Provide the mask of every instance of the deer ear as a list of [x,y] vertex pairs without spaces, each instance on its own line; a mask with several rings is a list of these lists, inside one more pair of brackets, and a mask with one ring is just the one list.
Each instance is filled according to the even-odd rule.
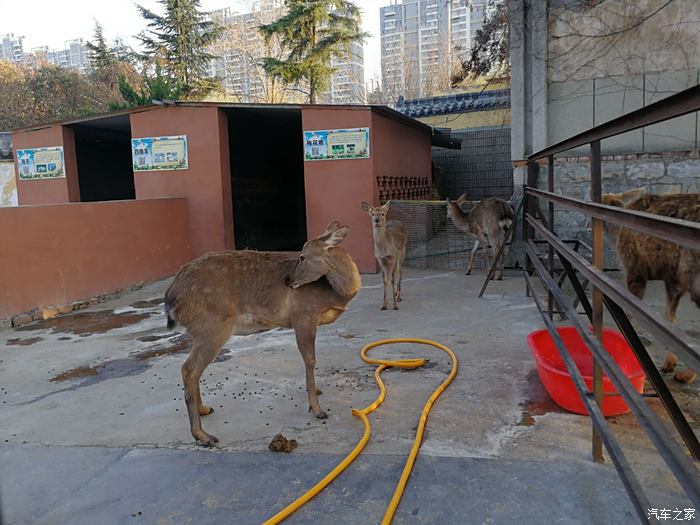
[[319,238],[324,244],[326,249],[338,246],[342,242],[346,236],[349,230],[349,226],[345,225],[346,226],[340,226],[336,229],[332,231],[328,232],[320,237]]
[[361,207],[365,212],[370,213],[372,208],[368,203],[363,201],[361,204]]
[[382,207],[382,209],[385,211],[383,212],[388,212],[390,205],[390,201],[387,201]]
[[459,196],[456,202],[457,202],[457,204],[461,206],[467,199],[466,194],[461,194],[463,195]]
[[336,230],[341,227],[341,225],[339,221],[335,220],[328,224],[324,233],[332,232],[332,231]]

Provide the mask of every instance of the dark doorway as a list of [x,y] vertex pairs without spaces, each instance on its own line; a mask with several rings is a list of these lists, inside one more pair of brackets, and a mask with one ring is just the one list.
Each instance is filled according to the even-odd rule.
[[79,184],[81,201],[86,202],[135,199],[135,191],[131,152],[131,133],[129,115],[119,115],[72,126],[74,130]]
[[235,244],[236,249],[253,249],[267,251],[299,251],[306,240],[306,213],[304,183],[303,144],[301,110],[292,108],[227,108],[228,119]]

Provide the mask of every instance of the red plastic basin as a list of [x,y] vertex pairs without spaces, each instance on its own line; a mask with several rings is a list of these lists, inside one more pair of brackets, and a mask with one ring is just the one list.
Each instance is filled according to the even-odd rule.
[[[579,414],[587,414],[584,404],[579,395],[549,332],[544,328],[528,335],[528,344],[535,359],[539,376],[547,391],[554,401],[565,410]],[[635,356],[622,335],[614,330],[604,329],[603,336],[603,345],[638,392],[643,392],[645,375]],[[592,389],[592,380],[593,360],[590,352],[574,327],[559,327],[557,330],[585,381],[589,389]],[[629,408],[621,396],[608,396],[603,398],[603,416],[613,416],[628,412]],[[617,391],[608,377],[603,375],[603,393],[616,393]]]

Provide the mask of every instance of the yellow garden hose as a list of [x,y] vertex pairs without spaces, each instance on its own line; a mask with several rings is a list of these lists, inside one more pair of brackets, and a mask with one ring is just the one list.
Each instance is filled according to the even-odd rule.
[[394,493],[382,520],[381,525],[390,525],[404,491],[407,481],[420,448],[428,415],[434,403],[441,393],[451,383],[457,372],[458,362],[453,350],[439,343],[429,340],[413,338],[393,338],[374,342],[367,345],[360,352],[361,357],[366,363],[379,365],[375,370],[374,376],[380,390],[380,394],[372,404],[361,410],[352,409],[352,414],[360,418],[364,425],[364,433],[360,441],[348,456],[321,480],[303,495],[278,513],[263,523],[263,525],[273,525],[281,522],[314,497],[336,478],[342,471],[346,469],[361,452],[369,440],[371,429],[367,415],[380,406],[385,398],[385,385],[379,376],[384,369],[391,367],[406,368],[416,368],[425,365],[425,359],[411,359],[391,360],[373,359],[366,355],[369,350],[382,345],[402,343],[412,343],[428,345],[443,350],[451,356],[452,364],[450,373],[446,379],[433,393],[424,406],[417,429],[413,445]]

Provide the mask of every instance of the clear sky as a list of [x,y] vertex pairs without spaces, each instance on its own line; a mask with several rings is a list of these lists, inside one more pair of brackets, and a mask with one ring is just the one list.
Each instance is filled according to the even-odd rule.
[[[2,17],[0,15],[0,35],[11,33],[25,37],[24,44],[25,51],[44,45],[54,48],[62,47],[66,41],[78,38],[89,39],[92,35],[95,18],[103,25],[107,38],[111,40],[118,36],[135,45],[133,36],[146,27],[132,0],[0,0]],[[390,0],[353,0],[363,11],[363,29],[373,34],[365,44],[365,79],[380,78],[379,15],[380,7],[388,4]],[[229,7],[240,12],[245,12],[250,5],[250,0],[201,0],[201,8],[206,11]],[[159,5],[156,0],[139,0],[139,4],[158,12]]]

